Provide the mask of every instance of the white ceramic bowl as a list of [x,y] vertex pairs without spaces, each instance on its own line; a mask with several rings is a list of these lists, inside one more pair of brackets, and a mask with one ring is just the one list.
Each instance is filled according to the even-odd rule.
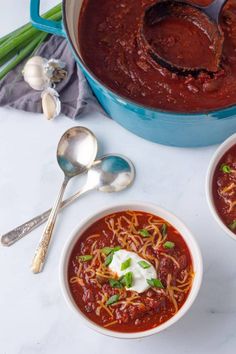
[[213,197],[212,188],[214,173],[219,162],[223,156],[232,146],[236,144],[236,134],[234,134],[231,136],[220,145],[214,154],[210,162],[207,173],[206,180],[206,195],[208,204],[211,212],[214,218],[218,224],[225,232],[228,235],[235,240],[236,240],[236,236],[224,223],[218,214],[217,210],[215,206]]
[[[197,295],[202,281],[202,259],[200,250],[192,234],[184,224],[174,215],[153,204],[140,202],[130,202],[128,203],[118,204],[112,205],[103,210],[102,210],[91,216],[79,224],[79,225],[73,232],[65,246],[62,254],[60,268],[60,278],[61,288],[65,299],[70,308],[74,311],[78,318],[78,320],[83,322],[92,329],[102,334],[118,338],[127,339],[132,339],[146,337],[158,333],[167,328],[176,322],[189,310]],[[127,210],[132,210],[148,212],[158,216],[164,219],[174,226],[181,234],[187,244],[191,254],[192,258],[195,275],[192,288],[186,301],[180,310],[171,318],[166,322],[155,328],[145,331],[134,333],[126,333],[116,332],[102,327],[89,320],[79,309],[74,301],[69,288],[67,274],[69,258],[73,248],[78,239],[89,226],[99,219],[112,213]]]

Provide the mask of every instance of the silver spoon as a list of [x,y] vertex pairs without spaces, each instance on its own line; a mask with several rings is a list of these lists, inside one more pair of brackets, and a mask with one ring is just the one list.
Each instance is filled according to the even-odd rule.
[[91,131],[83,127],[73,127],[64,133],[59,142],[57,150],[57,160],[60,167],[64,173],[64,179],[58,196],[52,209],[42,236],[34,257],[31,268],[34,274],[42,271],[55,224],[57,216],[64,193],[68,183],[72,177],[87,172],[95,160],[97,153],[97,139]]
[[[107,155],[96,161],[95,162],[88,172],[86,184],[81,190],[61,203],[60,209],[63,209],[72,203],[83,194],[94,189],[103,192],[119,192],[131,185],[135,177],[135,170],[132,162],[128,159],[120,155]],[[51,209],[12,230],[1,237],[1,242],[3,246],[10,246],[28,234],[46,221],[50,215]]]

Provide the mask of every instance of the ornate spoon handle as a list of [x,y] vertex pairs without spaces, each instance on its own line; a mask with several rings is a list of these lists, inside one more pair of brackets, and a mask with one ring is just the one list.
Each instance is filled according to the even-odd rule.
[[[45,212],[35,217],[21,225],[17,227],[5,234],[1,237],[1,244],[4,246],[10,246],[14,244],[16,242],[44,223],[48,218],[50,214],[51,210],[52,209],[50,209]],[[61,203],[60,210],[66,207],[76,200],[77,198],[88,191],[90,189],[85,186],[82,190],[78,192]]]
[[10,246],[22,238],[35,229],[46,221],[50,215],[51,209],[50,209],[45,212],[19,226],[7,233],[1,237],[1,242],[3,246]]
[[31,269],[34,274],[36,274],[40,273],[43,269],[46,259],[49,247],[50,242],[52,237],[58,214],[64,193],[68,184],[70,177],[69,177],[65,175],[64,181],[61,187],[60,191],[52,209],[47,222],[41,238],[32,261]]

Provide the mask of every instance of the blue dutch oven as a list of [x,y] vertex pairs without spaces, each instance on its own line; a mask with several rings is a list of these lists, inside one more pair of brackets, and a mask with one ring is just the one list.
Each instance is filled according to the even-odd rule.
[[140,105],[119,95],[115,92],[104,85],[89,69],[81,56],[78,38],[78,21],[83,2],[83,0],[63,0],[63,22],[57,22],[51,21],[41,18],[39,12],[40,4],[40,0],[31,0],[31,18],[33,25],[37,28],[46,32],[66,37],[70,44],[73,52],[78,63],[85,75],[94,93],[104,109],[112,118],[124,127],[137,135],[154,142],[172,146],[187,147],[194,147],[205,146],[220,143],[229,136],[236,132],[236,106],[201,114],[181,114],[159,110]]

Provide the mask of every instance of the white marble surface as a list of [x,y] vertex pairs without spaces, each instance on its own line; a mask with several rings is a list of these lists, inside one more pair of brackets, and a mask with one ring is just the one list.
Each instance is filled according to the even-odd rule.
[[[137,180],[132,188],[120,194],[110,195],[92,193],[78,201],[63,213],[58,223],[45,271],[39,275],[32,275],[29,268],[33,253],[41,233],[42,227],[11,248],[0,247],[0,354],[60,354],[77,353],[100,354],[139,354],[144,353],[181,354],[185,353],[198,354],[234,354],[236,346],[236,242],[228,238],[219,228],[211,216],[206,203],[204,184],[206,169],[215,147],[196,149],[182,149],[165,147],[145,141],[131,134],[112,121],[98,114],[82,117],[77,123],[63,117],[52,123],[45,121],[41,115],[28,114],[7,109],[0,109],[0,233],[3,233],[49,207],[54,198],[62,179],[62,175],[56,163],[55,152],[58,139],[66,129],[78,123],[93,130],[100,142],[100,153],[116,152],[129,156],[133,161],[137,169]],[[70,232],[83,218],[109,203],[132,200],[152,201],[170,210],[182,218],[195,234],[202,250],[204,261],[204,280],[197,300],[188,314],[168,331],[144,340],[130,341],[116,340],[99,335],[84,327],[65,304],[60,291],[58,277],[58,263],[62,248]],[[0,18],[0,36],[26,21],[28,12],[28,0],[0,0],[1,7]],[[78,188],[82,181],[74,180],[70,187],[68,193]],[[55,2],[47,0],[47,5]]]

